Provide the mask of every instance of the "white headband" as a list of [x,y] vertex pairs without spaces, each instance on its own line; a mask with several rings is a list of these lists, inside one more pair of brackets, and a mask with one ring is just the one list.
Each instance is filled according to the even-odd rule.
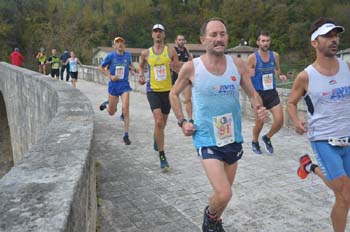
[[334,29],[338,29],[336,30],[340,33],[344,32],[344,27],[340,26],[336,26],[335,24],[331,23],[326,23],[321,26],[315,31],[312,33],[311,37],[311,41],[315,40],[318,36],[327,34],[329,32],[333,30]]

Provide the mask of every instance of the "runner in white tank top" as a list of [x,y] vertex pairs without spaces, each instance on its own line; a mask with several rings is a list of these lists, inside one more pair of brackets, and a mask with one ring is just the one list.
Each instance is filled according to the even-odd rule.
[[[339,41],[339,33],[343,32],[344,28],[340,26],[336,26],[334,22],[328,19],[320,18],[313,23],[311,30],[311,44],[316,50],[316,61],[299,74],[295,80],[289,97],[287,109],[294,125],[297,133],[302,134],[308,132],[309,139],[319,165],[313,164],[310,158],[307,154],[300,158],[300,164],[297,172],[299,177],[303,179],[307,177],[310,172],[317,174],[334,193],[336,199],[332,210],[331,217],[334,231],[341,232],[345,232],[350,202],[350,120],[350,64],[336,58]],[[297,105],[302,96],[305,99],[308,111],[308,117],[307,128],[304,121],[298,118],[297,109]]]

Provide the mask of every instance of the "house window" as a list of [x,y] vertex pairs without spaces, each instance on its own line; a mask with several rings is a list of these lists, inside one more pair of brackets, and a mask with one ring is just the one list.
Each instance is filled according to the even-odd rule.
[[139,56],[137,55],[132,55],[132,62],[139,62]]

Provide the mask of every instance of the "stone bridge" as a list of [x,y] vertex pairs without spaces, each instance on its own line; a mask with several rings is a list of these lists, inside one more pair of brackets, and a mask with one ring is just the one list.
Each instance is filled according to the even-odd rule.
[[90,150],[93,134],[93,113],[90,102],[79,90],[75,90],[63,83],[59,83],[38,73],[0,62],[0,139],[0,153],[1,167],[3,174],[13,165],[10,171],[0,179],[0,231],[94,231],[96,219],[96,178],[94,161]]
[[[152,149],[152,137],[153,121],[144,92],[144,86],[139,86],[133,76],[131,82],[134,91],[131,95],[131,125],[129,133],[132,142],[131,146],[125,146],[122,141],[123,127],[117,116],[111,117],[106,113],[98,110],[99,103],[107,97],[106,84],[108,79],[100,75],[95,67],[82,66],[79,71],[78,89],[74,89],[66,83],[54,80],[49,77],[4,63],[0,63],[0,170],[4,176],[0,179],[0,231],[20,232],[25,231],[95,231],[103,232],[112,231],[134,232],[177,231],[200,231],[203,210],[210,192],[210,186],[196,156],[190,138],[182,136],[177,126],[174,114],[170,113],[166,133],[165,149],[172,169],[167,173],[160,173],[158,163],[157,153]],[[329,218],[333,196],[314,175],[302,182],[295,176],[299,156],[306,152],[311,152],[307,140],[304,136],[297,136],[289,128],[290,120],[285,117],[285,126],[273,140],[276,151],[274,155],[255,156],[250,150],[251,131],[252,125],[250,105],[246,96],[242,94],[243,130],[245,140],[244,149],[245,153],[240,163],[233,191],[233,197],[224,216],[224,226],[228,232],[251,232],[298,231],[326,232],[332,230]],[[284,103],[289,91],[279,89],[280,95]],[[304,106],[300,105],[300,115],[305,113]]]

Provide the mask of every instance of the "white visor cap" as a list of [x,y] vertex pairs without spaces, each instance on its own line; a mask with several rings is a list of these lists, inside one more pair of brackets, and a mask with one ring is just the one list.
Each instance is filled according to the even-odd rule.
[[164,26],[161,24],[155,24],[152,29],[152,31],[158,29],[159,29],[163,31],[165,30]]
[[315,40],[318,36],[327,34],[329,32],[333,30],[333,29],[337,29],[338,32],[341,33],[345,31],[344,27],[340,26],[336,26],[335,24],[331,23],[326,23],[321,26],[315,31],[312,33],[311,37],[311,41]]

